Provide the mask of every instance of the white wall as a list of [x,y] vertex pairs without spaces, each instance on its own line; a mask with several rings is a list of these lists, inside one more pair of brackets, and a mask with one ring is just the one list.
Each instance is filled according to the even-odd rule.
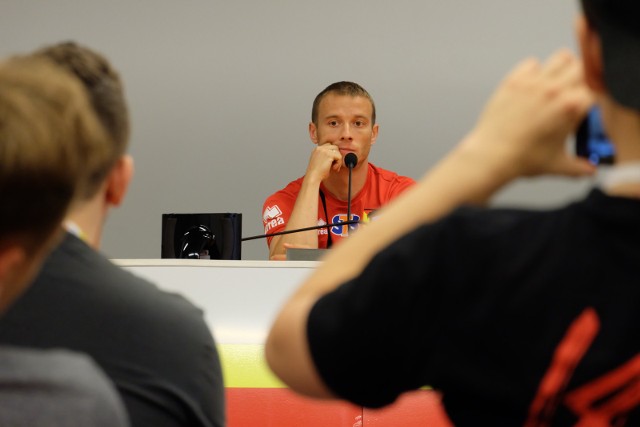
[[[372,153],[372,162],[417,179],[471,127],[486,97],[515,62],[528,55],[546,56],[559,46],[574,47],[572,28],[577,6],[576,0],[393,0],[324,0],[206,1],[128,0],[94,1],[82,0],[0,0],[0,56],[27,51],[52,42],[73,39],[103,52],[121,72],[126,82],[133,122],[131,152],[137,161],[137,172],[125,206],[113,213],[107,225],[103,249],[113,258],[159,258],[161,213],[176,212],[242,212],[244,236],[261,234],[261,209],[264,198],[304,172],[312,145],[306,132],[313,97],[334,80],[352,80],[361,83],[376,99],[381,133]],[[576,198],[587,184],[547,179],[537,183],[516,184],[500,195],[497,202],[541,205]],[[243,259],[266,259],[267,253],[263,240],[243,244]]]

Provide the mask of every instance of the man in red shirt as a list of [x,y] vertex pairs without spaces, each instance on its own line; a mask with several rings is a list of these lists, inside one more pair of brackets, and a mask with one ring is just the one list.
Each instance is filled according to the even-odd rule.
[[[309,124],[309,135],[316,147],[312,153],[304,176],[290,183],[284,188],[268,197],[263,206],[263,221],[266,233],[273,233],[327,224],[339,223],[348,219],[349,171],[342,159],[351,152],[357,156],[357,163],[352,171],[351,202],[351,220],[363,220],[373,211],[390,201],[414,183],[413,179],[376,167],[368,161],[369,152],[377,137],[379,126],[376,122],[375,105],[369,93],[358,84],[351,82],[338,82],[327,86],[314,100],[312,111],[312,120]],[[287,248],[328,248],[349,234],[348,226],[338,226],[276,236],[267,238],[270,259],[284,259]]]

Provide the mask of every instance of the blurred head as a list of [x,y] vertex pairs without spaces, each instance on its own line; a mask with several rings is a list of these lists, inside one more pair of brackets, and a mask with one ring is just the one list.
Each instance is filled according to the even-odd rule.
[[88,93],[90,101],[100,121],[112,139],[109,149],[109,155],[100,162],[94,163],[91,175],[91,181],[86,193],[80,196],[88,199],[95,195],[119,159],[126,153],[130,132],[130,126],[128,110],[122,81],[118,73],[104,56],[88,48],[72,42],[64,42],[44,47],[35,52],[32,56],[45,58],[50,60],[71,73],[83,84]]
[[640,15],[640,3],[636,0],[582,0],[583,9],[590,29],[598,35],[601,67],[598,71],[609,94],[620,104],[633,110],[640,111],[640,27],[637,22]]
[[0,64],[0,205],[0,309],[4,308],[31,279],[54,242],[62,220],[76,194],[86,191],[87,183],[86,153],[91,153],[96,159],[105,158],[109,139],[95,116],[81,84],[67,73],[48,61],[32,58],[14,58]]

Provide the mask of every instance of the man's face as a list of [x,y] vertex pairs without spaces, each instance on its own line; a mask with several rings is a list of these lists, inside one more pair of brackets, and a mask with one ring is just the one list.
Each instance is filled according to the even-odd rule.
[[338,147],[343,158],[347,153],[352,152],[358,156],[358,167],[366,163],[371,147],[375,142],[378,134],[378,125],[372,123],[372,117],[373,109],[371,103],[367,98],[358,96],[337,95],[333,93],[329,93],[322,98],[318,108],[317,124],[310,123],[309,128],[310,136],[314,144],[322,145],[330,143]]

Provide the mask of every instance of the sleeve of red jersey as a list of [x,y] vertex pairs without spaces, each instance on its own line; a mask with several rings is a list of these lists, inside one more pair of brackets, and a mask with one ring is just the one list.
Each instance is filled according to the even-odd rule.
[[399,195],[415,184],[415,182],[412,178],[404,176],[397,176],[393,183],[389,189],[388,199],[391,200]]
[[[281,190],[268,197],[264,203],[262,213],[263,219],[264,233],[266,234],[279,232],[284,230],[292,212],[295,202],[295,197],[283,190]],[[270,246],[272,237],[267,237],[267,245]]]

